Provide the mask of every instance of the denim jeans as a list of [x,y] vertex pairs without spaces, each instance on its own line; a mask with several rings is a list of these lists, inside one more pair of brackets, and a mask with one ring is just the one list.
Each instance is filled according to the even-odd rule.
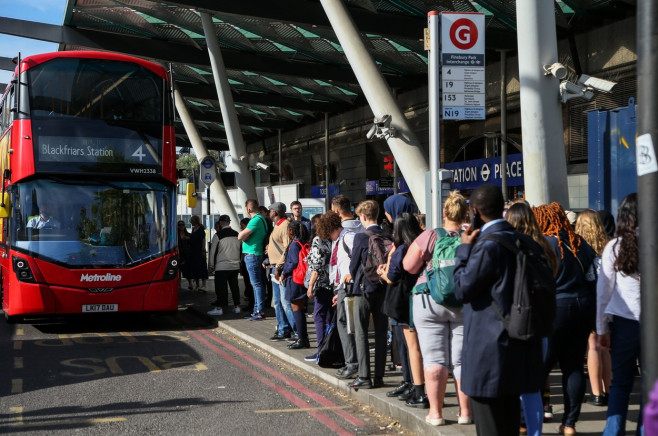
[[283,335],[295,330],[295,326],[292,308],[290,302],[285,299],[285,287],[276,283],[274,275],[271,275],[272,283],[273,299],[277,323],[278,333]]
[[[633,387],[636,361],[640,355],[641,340],[639,322],[621,317],[614,316],[610,326],[610,335],[612,379],[609,389],[607,419],[603,435],[607,436],[626,435],[625,429],[630,395]],[[636,435],[642,434],[642,429],[639,423]],[[642,424],[642,406],[638,422]]]
[[266,290],[264,281],[264,277],[262,264],[264,259],[264,255],[247,254],[244,259],[249,276],[254,292],[254,306],[253,313],[265,311],[263,305],[265,298],[265,294]]

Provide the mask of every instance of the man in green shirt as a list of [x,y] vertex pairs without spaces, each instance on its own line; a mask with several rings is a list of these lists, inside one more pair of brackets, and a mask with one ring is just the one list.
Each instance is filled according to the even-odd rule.
[[259,205],[257,199],[248,199],[245,204],[245,210],[247,215],[251,218],[246,228],[238,234],[238,240],[242,241],[242,250],[245,255],[244,260],[254,292],[255,303],[253,312],[249,318],[253,321],[264,320],[264,304],[266,291],[264,274],[262,266],[264,258],[264,241],[267,235],[268,225],[265,219],[259,212]]

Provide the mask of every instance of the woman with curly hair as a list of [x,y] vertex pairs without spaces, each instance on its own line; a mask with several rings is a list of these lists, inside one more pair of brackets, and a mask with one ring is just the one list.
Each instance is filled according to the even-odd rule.
[[[638,236],[637,194],[633,193],[624,198],[618,210],[616,237],[609,242],[603,251],[601,271],[597,284],[597,302],[596,325],[599,347],[605,350],[609,350],[611,355],[612,379],[609,392],[607,418],[603,436],[624,435],[629,398],[633,385],[636,361],[640,355],[640,319],[641,305]],[[642,409],[638,421],[638,434],[641,434]]]
[[564,412],[559,430],[560,434],[569,435],[576,434],[575,425],[580,413],[586,385],[582,361],[586,351],[588,337],[594,325],[595,311],[595,294],[596,278],[593,262],[596,254],[586,241],[575,233],[562,207],[558,203],[554,202],[548,205],[544,205],[533,208],[539,227],[550,243],[558,259],[558,267],[556,277],[556,315],[553,327],[553,332],[549,338],[544,363],[544,370],[547,378],[555,363],[559,362],[562,375],[562,386],[564,398]]
[[[608,389],[610,384],[611,377],[610,362],[610,355],[607,350],[603,350],[598,347],[596,331],[594,329],[590,334],[588,339],[587,362],[588,373],[591,389],[591,394],[586,402],[596,406],[605,406],[607,402]],[[576,233],[583,237],[595,251],[597,256],[594,261],[597,274],[599,274],[601,265],[601,257],[609,238],[600,217],[598,212],[588,209],[581,212],[577,218],[575,228]]]

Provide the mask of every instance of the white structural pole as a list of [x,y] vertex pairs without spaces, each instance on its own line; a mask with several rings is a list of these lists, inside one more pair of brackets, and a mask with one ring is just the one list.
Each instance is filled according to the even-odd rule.
[[[380,118],[387,114],[391,116],[391,125],[396,131],[395,135],[386,139],[389,147],[408,185],[416,203],[421,212],[425,212],[425,174],[429,169],[428,161],[420,146],[420,142],[409,126],[404,116],[398,107],[386,82],[378,69],[374,60],[368,51],[351,17],[341,0],[320,0],[326,14],[362,89],[375,118]],[[418,29],[420,38],[424,29]]]
[[211,15],[205,12],[200,12],[204,32],[209,54],[213,75],[221,110],[224,125],[229,145],[230,157],[236,169],[236,183],[238,191],[238,204],[245,204],[247,199],[256,199],[257,197],[254,183],[246,161],[246,147],[242,136],[226,71]]
[[[208,152],[187,109],[183,98],[178,90],[174,88],[174,97],[176,109],[180,117],[187,134],[193,147],[196,157],[199,162],[207,156]],[[217,177],[214,182],[210,185],[210,190],[217,203],[219,213],[228,215],[231,219],[231,225],[235,230],[239,230],[239,221],[237,213],[224,185],[220,177]]]
[[521,115],[522,125],[525,199],[533,205],[545,204],[555,201],[561,204],[565,209],[569,207],[565,150],[563,132],[562,113],[559,98],[559,81],[551,75],[545,76],[543,65],[550,65],[558,61],[555,16],[555,2],[543,0],[524,0],[516,2]]
[[439,212],[441,208],[440,189],[438,178],[438,171],[440,167],[440,124],[439,120],[440,108],[440,64],[439,41],[440,37],[439,26],[439,20],[440,14],[436,11],[432,11],[428,13],[428,21],[430,44],[430,49],[428,53],[428,91],[429,113],[429,148],[430,170],[431,228],[439,228],[442,217]]

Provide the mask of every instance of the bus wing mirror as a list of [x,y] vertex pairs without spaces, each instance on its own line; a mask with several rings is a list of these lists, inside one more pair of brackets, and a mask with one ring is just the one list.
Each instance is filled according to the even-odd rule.
[[188,183],[186,186],[186,202],[187,206],[191,208],[195,208],[197,203],[197,196],[194,183]]
[[2,194],[2,200],[0,203],[0,218],[8,218],[10,215],[10,197],[9,193],[6,192]]

